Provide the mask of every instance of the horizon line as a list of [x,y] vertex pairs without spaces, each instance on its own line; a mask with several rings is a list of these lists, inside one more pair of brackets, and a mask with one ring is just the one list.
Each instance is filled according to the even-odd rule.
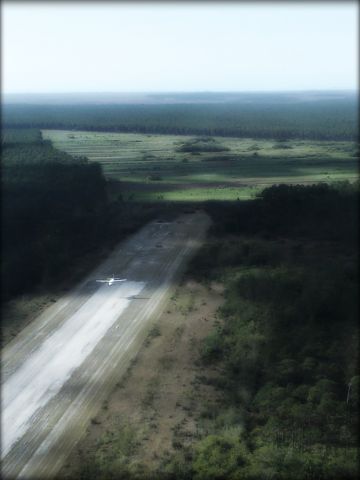
[[187,94],[192,93],[203,94],[222,93],[220,94],[259,93],[282,93],[305,92],[358,92],[360,88],[308,88],[306,89],[276,89],[262,90],[258,89],[256,90],[148,90],[135,90],[137,91],[129,90],[99,91],[92,90],[90,91],[58,91],[46,92],[42,91],[30,92],[23,91],[19,92],[2,92],[2,96],[9,95],[59,95],[94,94]]

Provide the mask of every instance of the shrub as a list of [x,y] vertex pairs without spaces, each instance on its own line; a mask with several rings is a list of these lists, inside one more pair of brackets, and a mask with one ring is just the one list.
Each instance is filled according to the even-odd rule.
[[238,437],[234,437],[230,435],[209,435],[202,440],[196,445],[195,449],[193,465],[194,476],[194,480],[225,480],[235,480],[243,478],[242,475],[248,463],[248,451],[244,443]]

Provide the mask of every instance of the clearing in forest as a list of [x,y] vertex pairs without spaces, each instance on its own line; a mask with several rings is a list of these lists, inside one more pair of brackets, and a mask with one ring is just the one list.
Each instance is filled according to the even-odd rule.
[[100,163],[107,178],[121,183],[114,182],[112,191],[116,196],[121,192],[125,199],[157,201],[166,200],[183,201],[226,200],[247,199],[253,198],[263,188],[272,184],[285,183],[307,183],[326,182],[330,183],[343,180],[354,180],[358,177],[356,151],[356,143],[349,141],[331,141],[297,140],[280,141],[264,139],[217,137],[199,137],[180,135],[92,132],[57,130],[42,130],[43,139],[52,141],[55,147],[74,156],[85,156],[91,161],[95,161]]

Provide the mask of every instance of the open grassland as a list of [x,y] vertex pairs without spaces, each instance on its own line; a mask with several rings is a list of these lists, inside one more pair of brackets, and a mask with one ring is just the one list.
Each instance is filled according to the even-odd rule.
[[272,184],[285,183],[307,183],[326,182],[330,183],[343,180],[355,180],[358,176],[356,145],[353,141],[331,141],[297,140],[280,141],[265,139],[210,137],[199,137],[179,135],[94,132],[54,130],[42,130],[43,139],[52,141],[55,147],[77,157],[85,156],[91,161],[100,163],[107,179],[121,181],[121,191],[126,200],[155,200],[190,201],[251,199],[263,188]]

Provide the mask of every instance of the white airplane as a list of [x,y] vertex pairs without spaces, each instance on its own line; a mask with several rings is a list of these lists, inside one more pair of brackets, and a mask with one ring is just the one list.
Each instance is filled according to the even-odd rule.
[[127,280],[128,279],[125,279],[115,278],[114,275],[113,276],[105,279],[97,279],[96,282],[103,283],[108,283],[109,287],[110,286],[115,282],[123,282]]

